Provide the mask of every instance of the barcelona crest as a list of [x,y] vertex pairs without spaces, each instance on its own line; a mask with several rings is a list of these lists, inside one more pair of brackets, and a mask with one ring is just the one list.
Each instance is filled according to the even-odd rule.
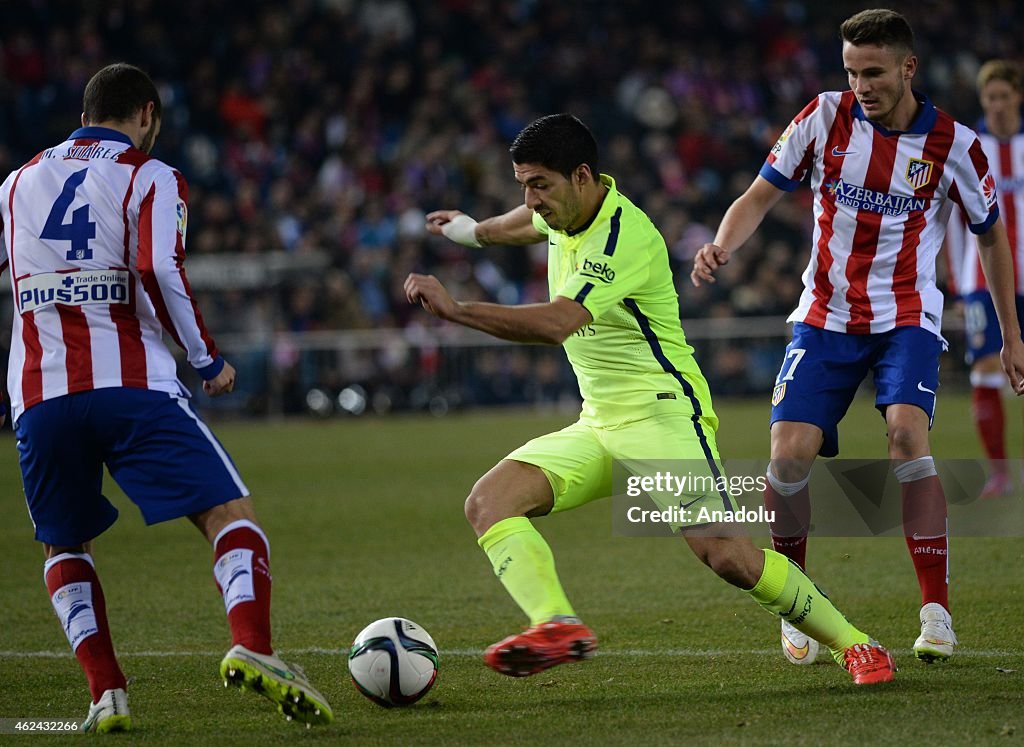
[[908,161],[908,164],[905,176],[907,180],[915,190],[920,189],[929,183],[932,174],[934,161],[912,158]]

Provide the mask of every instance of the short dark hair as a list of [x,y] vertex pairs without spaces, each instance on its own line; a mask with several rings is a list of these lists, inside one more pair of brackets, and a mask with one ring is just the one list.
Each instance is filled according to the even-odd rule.
[[557,172],[570,179],[573,172],[579,165],[586,164],[596,180],[598,176],[598,150],[596,140],[587,126],[575,116],[565,113],[544,116],[527,125],[516,137],[510,148],[510,153],[514,164],[537,164]]
[[83,97],[83,111],[87,123],[110,121],[124,122],[146,106],[150,101],[154,102],[154,115],[159,119],[162,115],[162,105],[158,90],[149,76],[138,67],[125,63],[116,63],[104,67],[91,78],[86,86]]
[[908,54],[912,53],[914,48],[914,35],[909,23],[903,15],[890,9],[878,8],[862,11],[848,18],[841,24],[840,31],[842,40],[857,46],[868,45],[888,46],[903,50]]

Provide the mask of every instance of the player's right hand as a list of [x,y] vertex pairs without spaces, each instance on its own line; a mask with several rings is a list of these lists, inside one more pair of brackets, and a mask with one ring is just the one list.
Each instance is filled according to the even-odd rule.
[[1000,354],[1001,361],[1004,370],[1008,377],[1013,390],[1017,396],[1024,395],[1024,343],[1018,337],[1004,338],[1004,344]]
[[441,282],[435,276],[410,273],[405,281],[404,286],[408,301],[412,304],[419,303],[432,314],[442,319],[453,320],[458,306]]
[[442,233],[442,226],[448,223],[457,216],[463,214],[460,210],[438,210],[427,213],[426,220],[426,228],[429,233],[440,236]]
[[701,281],[715,283],[714,272],[720,267],[728,263],[731,254],[729,250],[712,243],[705,243],[695,255],[693,269],[691,273],[691,281],[695,287],[701,287]]
[[231,392],[234,388],[236,377],[236,371],[233,366],[225,361],[224,367],[218,375],[212,379],[208,380],[203,383],[203,389],[206,394],[211,397],[217,397]]

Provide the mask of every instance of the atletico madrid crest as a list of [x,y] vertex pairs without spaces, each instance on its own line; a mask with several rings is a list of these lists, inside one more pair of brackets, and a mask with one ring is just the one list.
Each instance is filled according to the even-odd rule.
[[180,235],[183,241],[184,241],[187,229],[187,207],[183,201],[179,200],[176,207],[177,221],[177,231]]
[[908,163],[907,169],[905,175],[907,180],[915,190],[920,189],[929,183],[932,174],[934,162],[915,158],[911,158]]
[[786,391],[786,381],[775,386],[771,401],[773,407],[778,405],[784,398]]

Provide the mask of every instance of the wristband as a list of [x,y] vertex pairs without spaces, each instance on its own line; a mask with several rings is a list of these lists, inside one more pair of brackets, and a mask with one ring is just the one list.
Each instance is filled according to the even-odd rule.
[[211,380],[220,374],[225,365],[225,360],[218,354],[211,363],[201,368],[197,368],[196,371],[205,382]]
[[460,214],[441,226],[441,231],[444,236],[454,242],[467,247],[482,247],[481,242],[476,238],[475,230],[478,223],[475,219],[465,214]]

